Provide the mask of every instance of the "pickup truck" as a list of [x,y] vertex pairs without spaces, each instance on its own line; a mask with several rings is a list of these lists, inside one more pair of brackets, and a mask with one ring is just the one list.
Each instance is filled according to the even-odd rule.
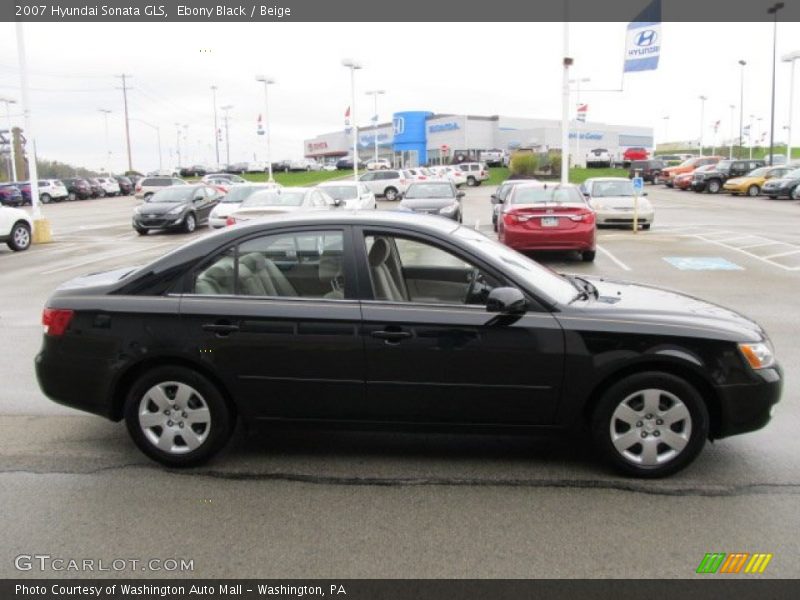
[[480,152],[480,159],[488,166],[508,166],[509,162],[509,158],[508,153],[502,150],[494,149]]

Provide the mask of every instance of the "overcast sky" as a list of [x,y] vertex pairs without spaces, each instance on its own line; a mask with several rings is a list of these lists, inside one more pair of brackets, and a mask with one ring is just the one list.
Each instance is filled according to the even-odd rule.
[[[115,74],[130,73],[129,116],[160,126],[165,168],[175,165],[176,123],[188,124],[188,162],[213,163],[214,130],[211,85],[218,85],[217,106],[230,105],[231,162],[266,158],[264,136],[256,136],[256,118],[263,110],[263,86],[254,79],[261,72],[278,80],[270,89],[273,159],[301,157],[303,139],[343,128],[343,114],[350,102],[349,73],[340,63],[343,57],[354,57],[365,65],[357,74],[358,123],[367,124],[373,104],[363,91],[384,88],[378,109],[383,122],[395,111],[411,110],[560,119],[562,26],[554,23],[433,23],[355,24],[263,23],[25,24],[32,106],[39,156],[97,169],[104,165],[105,147],[102,108],[111,109],[109,124],[114,171],[126,169],[122,96]],[[722,120],[719,135],[728,138],[731,128],[731,104],[736,105],[734,128],[738,135],[739,59],[746,60],[744,112],[746,124],[751,113],[763,118],[758,132],[769,129],[772,29],[770,23],[665,23],[662,27],[662,58],[657,71],[626,75],[623,92],[583,92],[581,100],[589,103],[589,121],[654,127],[657,141],[699,138],[701,94],[707,96],[704,124],[707,144],[712,140],[714,121]],[[588,88],[618,89],[621,85],[625,23],[573,23],[570,27],[570,53],[575,59],[572,77],[591,77]],[[14,23],[0,23],[0,96],[20,97]],[[131,136],[134,167],[145,171],[159,166],[155,131],[132,119]],[[777,63],[776,139],[786,139],[782,127],[788,123],[790,65]],[[800,48],[800,23],[781,23],[778,27],[778,57]],[[795,143],[800,142],[800,111],[796,111]],[[224,142],[219,155],[225,162]],[[668,132],[663,117],[669,115]]]

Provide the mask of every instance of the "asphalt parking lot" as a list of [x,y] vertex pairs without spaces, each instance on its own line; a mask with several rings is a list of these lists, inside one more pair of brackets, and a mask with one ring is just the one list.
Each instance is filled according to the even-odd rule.
[[[170,473],[145,459],[127,438],[126,427],[53,404],[40,393],[33,374],[33,358],[40,346],[40,312],[50,292],[61,282],[84,273],[145,262],[209,230],[202,229],[193,234],[157,233],[141,238],[131,229],[130,214],[137,202],[131,196],[44,206],[56,241],[16,254],[0,248],[0,481],[1,577],[57,576],[61,573],[18,572],[13,565],[15,555],[35,552],[70,558],[193,558],[195,577],[577,577],[691,577],[706,552],[767,552],[775,554],[764,577],[795,577],[798,573],[797,515],[800,508],[800,322],[796,310],[800,279],[800,202],[690,193],[647,186],[657,214],[651,231],[601,230],[596,262],[588,265],[569,255],[537,256],[552,268],[665,286],[731,307],[759,321],[770,334],[787,380],[782,400],[765,430],[711,443],[692,466],[672,478],[656,481],[625,480],[606,469],[583,441],[546,442],[521,438],[300,431],[240,433],[223,456],[199,470]],[[491,234],[490,187],[468,188],[464,203],[465,224]],[[123,576],[164,577],[174,573],[122,571]]]

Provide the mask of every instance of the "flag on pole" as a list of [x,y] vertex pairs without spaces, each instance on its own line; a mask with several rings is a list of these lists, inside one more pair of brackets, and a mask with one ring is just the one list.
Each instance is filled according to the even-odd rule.
[[750,125],[745,125],[743,128],[743,136],[750,137]]
[[588,104],[577,104],[577,120],[585,124],[587,118],[588,110]]
[[265,131],[264,130],[262,122],[262,116],[263,115],[259,114],[257,120],[257,134],[260,135],[264,135]]
[[350,106],[348,106],[345,113],[345,132],[349,134],[351,130],[350,119],[351,110]]
[[720,120],[717,120],[714,124],[713,126],[715,134],[716,132],[717,134],[720,124]]
[[652,0],[648,6],[628,25],[626,35],[624,73],[651,70],[657,69],[661,50],[661,0]]

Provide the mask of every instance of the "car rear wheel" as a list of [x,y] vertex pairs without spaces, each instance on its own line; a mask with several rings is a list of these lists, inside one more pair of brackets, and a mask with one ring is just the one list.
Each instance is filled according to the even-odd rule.
[[40,201],[44,204],[49,204],[51,201],[51,197],[50,195],[45,193],[40,195]]
[[14,251],[23,251],[29,248],[31,244],[31,230],[29,225],[25,221],[21,221],[14,224],[11,233],[10,238],[7,244],[10,249]]
[[642,227],[643,230],[650,230],[651,226],[651,224],[647,223],[648,224],[643,224]]
[[706,188],[709,193],[714,194],[718,193],[721,188],[721,184],[719,180],[712,180],[707,183]]
[[190,233],[194,232],[197,226],[196,218],[193,213],[188,213],[184,219],[183,228],[186,233]]
[[760,189],[758,185],[752,185],[748,188],[747,192],[748,196],[753,197],[758,196],[760,192]]
[[149,230],[145,228],[135,227],[135,231],[140,235],[142,236],[147,235]]
[[625,474],[649,478],[661,477],[677,472],[692,462],[702,449],[708,435],[709,421],[707,409],[698,391],[686,381],[671,374],[659,372],[645,372],[626,377],[610,387],[603,395],[595,408],[592,420],[592,433],[596,446],[610,463]]
[[221,450],[230,438],[235,421],[233,413],[220,392],[208,379],[191,369],[175,366],[157,367],[145,373],[131,386],[125,401],[124,416],[129,433],[136,444],[145,455],[164,465],[172,467],[189,467],[199,465]]
[[800,198],[800,185],[798,185],[792,190],[790,194],[790,198],[794,200],[799,200]]
[[478,185],[477,181],[474,176],[469,176],[466,181],[468,186],[471,187]]
[[149,199],[153,196],[153,192],[149,192],[145,194],[144,195],[143,197],[145,201],[149,201]]
[[583,251],[581,254],[581,258],[583,262],[591,262],[595,261],[596,253],[595,249],[590,251]]
[[388,187],[384,192],[384,196],[387,201],[394,201],[397,199],[398,193],[397,189],[396,189],[392,187]]

